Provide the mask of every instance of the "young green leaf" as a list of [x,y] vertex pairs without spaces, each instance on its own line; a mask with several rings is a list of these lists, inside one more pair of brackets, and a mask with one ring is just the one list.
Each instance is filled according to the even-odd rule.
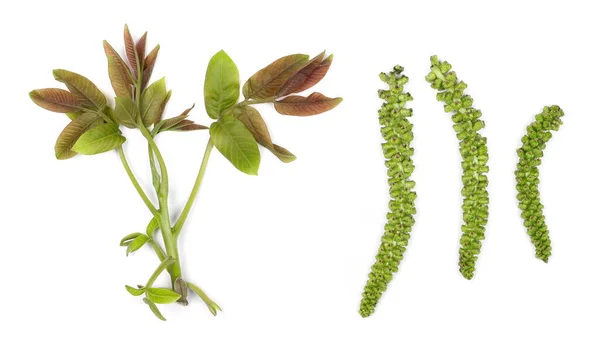
[[218,118],[224,110],[228,109],[236,103],[239,97],[239,91],[240,85],[238,69],[232,59],[222,50],[212,56],[207,68],[204,86],[204,97],[206,110],[209,116],[214,119]]
[[273,144],[271,137],[268,130],[267,126],[259,112],[255,108],[248,106],[237,106],[232,111],[233,116],[242,122],[252,134],[257,142],[258,143],[269,150],[283,162],[287,163],[296,160],[295,156],[284,148]]
[[32,101],[37,105],[47,110],[60,113],[76,112],[80,110],[80,104],[74,96],[68,91],[56,88],[48,88],[44,89],[40,89],[29,92],[29,95]]
[[138,236],[131,242],[127,248],[126,253],[127,257],[130,253],[137,251],[147,243],[149,239],[149,237],[143,234]]
[[137,80],[138,74],[138,62],[139,58],[138,57],[137,52],[134,41],[127,25],[125,25],[124,30],[124,42],[127,59],[131,68],[134,76]]
[[302,54],[295,54],[280,58],[256,73],[243,85],[243,94],[246,99],[251,99],[264,100],[270,98],[275,97],[291,76],[292,76],[308,62],[309,56]]
[[133,85],[133,78],[129,69],[121,57],[107,41],[103,41],[105,53],[107,57],[108,63],[109,78],[110,78],[113,89],[118,97],[132,97]]
[[78,140],[85,132],[104,122],[99,115],[92,113],[88,113],[86,112],[76,118],[66,126],[57,139],[55,146],[55,154],[57,159],[62,160],[70,158],[78,154],[71,149]]
[[147,235],[150,237],[152,237],[154,233],[159,227],[159,223],[156,217],[153,217],[148,224],[146,230]]
[[70,112],[66,113],[66,116],[71,120],[73,120],[80,116],[83,112],[84,111],[78,111],[76,112]]
[[330,110],[336,107],[342,101],[342,97],[334,98],[329,98],[316,91],[307,97],[299,96],[289,96],[283,99],[274,102],[275,110],[281,114],[296,116],[309,116],[319,114]]
[[153,83],[143,92],[141,102],[141,112],[140,114],[143,124],[147,127],[159,120],[162,113],[164,100],[167,99],[167,94],[165,78],[161,78],[161,79]]
[[126,139],[121,133],[117,125],[113,123],[107,123],[95,127],[83,134],[77,141],[73,147],[72,150],[80,154],[91,155],[102,153],[115,149],[123,144]]
[[217,311],[222,311],[222,309],[213,301],[212,301],[200,287],[190,282],[187,282],[187,286],[199,296],[205,303],[211,313],[215,316],[217,315]]
[[125,287],[126,289],[131,295],[136,296],[140,296],[144,294],[145,292],[145,288],[141,288],[139,289],[126,285]]
[[170,289],[164,288],[148,288],[146,291],[146,295],[149,300],[157,304],[168,304],[173,303],[180,299],[181,295]]
[[101,110],[105,107],[107,103],[105,95],[99,90],[97,86],[90,81],[90,80],[79,74],[62,69],[55,69],[52,74],[57,81],[64,83],[69,90],[81,105],[93,109]]
[[143,76],[142,89],[145,89],[151,77],[152,73],[158,54],[160,47],[158,44],[146,57],[144,60],[144,69]]
[[217,149],[239,170],[250,175],[257,175],[260,162],[260,156],[257,144],[252,134],[240,120],[230,116],[220,117],[218,122],[213,122],[210,128],[210,136]]
[[324,61],[325,52],[323,52],[314,58],[303,68],[290,78],[278,93],[277,97],[285,96],[294,93],[298,93],[310,88],[318,83],[326,74],[333,60],[333,55],[328,56]]
[[132,233],[122,238],[120,242],[120,246],[127,246],[136,238],[141,235],[143,235],[143,233],[135,232],[137,233]]
[[129,128],[137,128],[137,120],[139,116],[139,112],[138,108],[131,98],[115,97],[115,108],[113,114],[114,118],[120,123]]
[[159,310],[155,303],[148,299],[149,298],[144,298],[143,300],[150,308],[156,317],[163,321],[167,321],[166,320]]

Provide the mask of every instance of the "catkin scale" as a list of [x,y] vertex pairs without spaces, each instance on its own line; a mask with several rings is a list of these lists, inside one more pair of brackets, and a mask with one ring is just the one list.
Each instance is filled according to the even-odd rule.
[[406,103],[414,98],[408,93],[404,92],[404,85],[408,82],[408,78],[402,74],[403,68],[396,65],[389,74],[381,73],[380,77],[382,81],[388,84],[389,90],[379,90],[378,96],[385,101],[379,112],[379,121],[384,142],[382,146],[390,189],[389,211],[386,216],[387,220],[375,262],[372,266],[364,290],[359,313],[364,317],[371,315],[388,284],[393,279],[393,273],[397,272],[410,238],[411,229],[414,223],[416,193],[414,192],[415,182],[409,179],[415,168],[411,158],[414,152],[410,145],[413,138],[412,129],[413,125],[408,121],[408,117],[412,116],[412,109],[405,108]]
[[551,242],[543,211],[538,186],[540,181],[538,168],[541,164],[541,160],[546,143],[553,137],[551,131],[557,131],[562,123],[561,118],[564,114],[560,107],[554,105],[544,108],[542,113],[535,116],[535,120],[527,128],[527,133],[520,141],[524,144],[516,151],[519,159],[515,173],[517,184],[517,198],[524,224],[535,248],[537,257],[547,263],[551,253]]
[[480,252],[488,217],[489,195],[487,191],[488,181],[486,174],[489,170],[488,163],[487,139],[477,132],[485,127],[485,123],[481,119],[481,111],[472,107],[473,99],[464,93],[467,87],[466,83],[459,81],[455,73],[451,71],[451,65],[444,61],[439,61],[437,56],[431,56],[431,72],[426,76],[426,80],[431,83],[431,87],[439,91],[436,96],[436,100],[444,102],[444,111],[452,114],[453,127],[460,142],[459,149],[462,159],[461,166],[463,170],[461,195],[463,196],[463,223],[461,227],[462,235],[460,240],[459,261],[459,268],[462,275],[468,279],[473,278],[477,259]]

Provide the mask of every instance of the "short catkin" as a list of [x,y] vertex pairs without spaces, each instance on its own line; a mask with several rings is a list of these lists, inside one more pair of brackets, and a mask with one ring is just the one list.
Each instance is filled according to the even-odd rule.
[[463,159],[462,164],[463,173],[462,178],[463,186],[462,190],[463,202],[462,206],[463,216],[462,235],[460,241],[461,246],[459,252],[459,268],[462,275],[467,279],[472,279],[474,275],[476,262],[480,252],[488,217],[489,195],[487,191],[488,181],[486,174],[490,169],[487,165],[488,159],[487,139],[477,132],[486,126],[481,119],[481,111],[472,107],[473,99],[464,92],[467,87],[466,83],[458,80],[455,72],[451,71],[451,65],[444,61],[439,61],[437,56],[431,56],[431,72],[426,76],[426,80],[431,83],[431,87],[439,91],[436,99],[445,103],[444,110],[452,115],[453,127],[460,142],[460,153]]
[[527,128],[527,133],[522,139],[522,147],[517,152],[519,159],[515,173],[517,184],[519,206],[524,223],[536,251],[536,257],[547,263],[551,253],[551,242],[543,211],[538,188],[539,181],[539,168],[544,148],[553,135],[550,131],[557,131],[562,123],[561,118],[564,114],[560,107],[554,105],[544,107],[543,112],[535,116],[535,120]]
[[390,198],[387,220],[375,263],[372,265],[368,280],[365,286],[359,312],[363,317],[367,317],[373,313],[380,297],[393,277],[393,273],[397,272],[410,237],[411,228],[415,221],[413,217],[416,213],[415,204],[416,194],[413,190],[415,186],[415,182],[409,179],[415,167],[411,158],[414,152],[411,143],[413,138],[412,129],[413,125],[407,120],[412,114],[412,109],[405,107],[406,103],[414,98],[408,93],[404,92],[404,85],[408,82],[408,78],[403,73],[403,67],[395,66],[389,74],[381,73],[380,77],[382,81],[388,84],[389,90],[379,90],[379,97],[385,101],[378,113],[384,142],[382,146],[386,161]]

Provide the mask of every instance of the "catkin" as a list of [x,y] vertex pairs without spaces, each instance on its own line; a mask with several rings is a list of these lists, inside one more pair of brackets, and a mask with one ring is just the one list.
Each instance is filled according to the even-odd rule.
[[411,158],[414,152],[411,143],[413,138],[412,129],[413,125],[407,120],[412,114],[412,109],[405,107],[406,103],[414,98],[408,93],[404,92],[404,85],[408,82],[408,78],[403,73],[403,67],[395,66],[389,74],[381,73],[380,77],[382,81],[388,84],[389,90],[379,90],[379,97],[385,101],[378,113],[384,142],[382,146],[387,170],[390,198],[387,220],[375,263],[372,265],[368,280],[365,286],[359,312],[364,318],[372,314],[382,294],[393,277],[393,273],[397,272],[410,237],[411,228],[415,222],[413,216],[416,212],[414,202],[417,194],[413,191],[416,183],[410,179],[414,166]]
[[543,108],[543,112],[535,116],[535,120],[527,128],[527,133],[522,139],[523,146],[517,152],[519,159],[515,173],[518,193],[517,197],[526,229],[536,250],[536,257],[547,263],[551,253],[551,242],[543,211],[538,188],[539,180],[539,168],[544,148],[553,135],[550,131],[557,131],[562,123],[561,117],[565,114],[557,105]]
[[462,164],[463,173],[462,177],[463,187],[462,191],[463,201],[462,207],[463,215],[462,235],[460,241],[461,246],[459,252],[459,268],[462,275],[467,279],[473,278],[476,262],[481,249],[481,243],[484,238],[485,225],[487,225],[489,196],[487,191],[488,181],[486,174],[489,170],[487,165],[488,159],[487,140],[477,132],[486,126],[481,119],[481,111],[472,107],[473,99],[464,92],[468,85],[462,81],[458,81],[456,73],[451,70],[451,65],[444,61],[439,61],[437,56],[431,56],[431,72],[426,76],[426,80],[431,83],[431,87],[438,90],[437,99],[445,103],[444,111],[452,114],[453,127],[460,142],[460,153],[463,159]]

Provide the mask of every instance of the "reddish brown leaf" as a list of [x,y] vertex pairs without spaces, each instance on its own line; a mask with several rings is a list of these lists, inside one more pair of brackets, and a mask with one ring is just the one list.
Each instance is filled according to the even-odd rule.
[[108,42],[104,41],[104,48],[108,61],[109,78],[116,95],[119,97],[132,97],[133,81],[131,73],[128,67],[121,57]]
[[[138,56],[140,62],[143,62],[145,56],[146,46],[147,32],[145,32],[140,38],[135,45],[136,47],[137,56]],[[143,65],[142,68],[143,70]]]
[[31,100],[39,106],[47,110],[60,113],[76,112],[80,110],[80,105],[74,95],[68,91],[56,88],[48,88],[44,89],[35,90],[29,93]]
[[184,120],[189,116],[189,112],[195,107],[195,104],[189,108],[184,111],[181,115],[171,118],[163,120],[158,124],[160,127],[159,132],[168,130],[179,124],[180,122]]
[[320,93],[316,92],[307,97],[299,96],[289,96],[283,99],[274,102],[275,110],[281,114],[297,116],[307,116],[319,114],[330,110],[337,106],[342,100],[342,98],[329,98]]
[[312,87],[322,80],[328,71],[331,65],[333,59],[333,55],[329,55],[325,60],[321,60],[324,56],[324,51],[323,53],[314,58],[308,65],[291,78],[277,96],[283,96],[294,93],[299,93]]
[[188,131],[201,130],[208,129],[208,127],[198,124],[197,124],[190,120],[184,119],[186,120],[183,120],[178,124],[174,126],[170,129],[168,130],[175,131]]
[[257,143],[268,149],[283,162],[290,162],[295,160],[295,156],[284,148],[273,144],[272,139],[269,133],[267,126],[259,112],[255,108],[248,106],[238,106],[232,109],[232,115],[243,123],[253,135]]
[[137,55],[137,52],[135,44],[131,34],[127,25],[125,25],[124,30],[124,40],[125,48],[127,59],[135,77],[137,80],[138,74],[138,63],[139,59]]
[[90,113],[83,113],[68,124],[61,133],[58,138],[55,145],[55,152],[56,158],[61,160],[70,158],[78,154],[72,150],[75,143],[76,143],[80,136],[93,127],[104,122],[101,117],[96,114]]
[[264,100],[276,96],[279,91],[293,74],[305,66],[308,61],[308,55],[299,54],[295,54],[280,58],[256,73],[244,84],[242,91],[246,99],[255,99]]
[[144,60],[144,69],[143,76],[142,89],[145,89],[151,77],[152,73],[158,54],[161,45],[157,45],[146,57]]
[[79,74],[61,69],[56,69],[52,71],[56,80],[65,84],[69,90],[77,100],[83,106],[94,109],[102,110],[107,104],[105,95],[88,79]]

